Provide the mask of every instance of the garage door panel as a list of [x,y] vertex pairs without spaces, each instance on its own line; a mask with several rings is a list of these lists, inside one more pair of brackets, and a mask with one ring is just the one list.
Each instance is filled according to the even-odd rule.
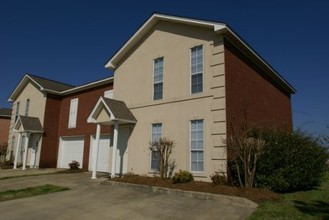
[[71,138],[67,137],[69,138],[62,138],[59,151],[58,166],[60,168],[69,168],[69,163],[71,163],[73,159],[74,160],[78,161],[81,169],[83,165],[83,156],[84,144],[84,140],[83,138],[79,138],[73,137],[75,138]]

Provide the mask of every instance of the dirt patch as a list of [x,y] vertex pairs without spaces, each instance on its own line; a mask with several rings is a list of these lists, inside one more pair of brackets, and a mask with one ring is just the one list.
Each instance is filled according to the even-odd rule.
[[146,185],[153,186],[170,188],[183,190],[188,191],[193,191],[211,193],[233,196],[243,197],[251,200],[257,203],[270,200],[271,201],[277,200],[279,198],[278,194],[277,194],[266,189],[258,188],[249,188],[247,189],[238,187],[226,186],[217,186],[209,182],[195,181],[189,183],[179,184],[173,184],[172,180],[168,179],[164,180],[156,177],[149,177],[145,176],[133,175],[129,174],[119,178],[112,179],[111,181],[124,182],[129,183]]
[[0,169],[13,169],[13,164],[7,163],[0,163]]

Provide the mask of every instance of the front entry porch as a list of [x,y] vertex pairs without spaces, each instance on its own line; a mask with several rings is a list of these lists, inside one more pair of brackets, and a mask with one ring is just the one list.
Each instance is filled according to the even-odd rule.
[[91,150],[92,160],[92,179],[97,179],[96,175],[99,157],[99,152],[101,140],[101,126],[113,126],[113,138],[111,156],[111,165],[111,170],[110,174],[111,178],[115,177],[116,173],[123,174],[127,169],[127,143],[134,124],[137,122],[136,119],[127,107],[124,102],[107,98],[101,97],[100,98],[89,116],[87,120],[88,123],[96,123],[96,132],[95,141],[93,145]]
[[17,145],[15,151],[14,165],[13,169],[17,169],[18,162],[22,163],[22,170],[26,170],[26,166],[29,165],[31,169],[38,167],[39,161],[39,152],[40,154],[39,143],[41,139],[43,131],[44,132],[40,122],[38,118],[25,116],[19,116],[14,126],[13,132],[18,134],[18,138]]

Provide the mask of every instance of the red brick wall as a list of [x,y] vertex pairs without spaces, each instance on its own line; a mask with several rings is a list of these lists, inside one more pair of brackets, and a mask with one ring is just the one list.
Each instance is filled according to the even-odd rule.
[[[40,161],[39,167],[42,168],[57,167],[57,163],[59,143],[59,138],[63,136],[65,137],[70,136],[84,136],[84,144],[83,167],[84,171],[88,169],[89,157],[90,135],[95,134],[96,132],[96,125],[87,123],[87,119],[99,98],[99,97],[104,95],[104,91],[110,90],[113,86],[112,84],[108,84],[84,91],[63,97],[60,97],[48,94],[46,104],[44,124],[44,133],[43,137]],[[78,97],[78,108],[76,128],[68,128],[69,113],[70,107],[70,100]],[[102,132],[107,134],[111,132],[111,127],[106,126],[102,126]]]
[[41,152],[39,166],[41,168],[55,168],[57,165],[58,142],[58,132],[60,117],[61,98],[50,94],[48,94],[47,97],[45,110],[44,123],[43,125],[44,131],[42,142]]
[[11,118],[8,118],[0,117],[0,144],[8,143],[8,138],[9,134],[10,124]]
[[246,117],[248,124],[252,127],[276,127],[288,129],[292,129],[292,118],[290,94],[284,90],[270,79],[255,65],[229,42],[225,39],[225,69],[226,91],[226,101],[228,134],[230,134],[232,126],[236,128],[240,128]]
[[[63,98],[60,111],[59,130],[58,137],[67,136],[84,136],[84,146],[83,165],[83,169],[86,170],[88,169],[89,159],[90,136],[96,133],[96,124],[87,123],[87,119],[89,115],[94,107],[100,96],[104,96],[104,92],[113,88],[113,84],[108,84],[96,88],[87,90],[82,92],[69,95]],[[71,99],[76,99],[74,98],[78,98],[78,108],[76,128],[68,128],[68,124]],[[102,126],[101,133],[109,134],[111,131],[111,127],[107,126]]]

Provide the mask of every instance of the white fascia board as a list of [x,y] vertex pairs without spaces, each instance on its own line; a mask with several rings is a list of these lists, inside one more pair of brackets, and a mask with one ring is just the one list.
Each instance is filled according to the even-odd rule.
[[110,78],[106,78],[101,80],[96,81],[83,85],[72,88],[61,92],[62,95],[64,95],[80,91],[80,90],[84,90],[84,89],[96,87],[96,86],[106,84],[108,82],[113,82],[114,77],[108,77]]
[[[19,132],[19,127],[24,125],[21,123],[21,119],[19,115],[18,117],[15,123],[14,122],[13,131],[15,131]],[[24,130],[24,127],[23,128]]]
[[136,124],[137,121],[130,120],[122,119],[116,118],[118,119],[114,119],[117,120],[119,122],[131,123]]
[[109,77],[98,81],[93,82],[83,85],[72,88],[61,92],[53,90],[41,88],[41,91],[47,92],[52,94],[61,95],[65,95],[73,93],[80,91],[82,91],[86,89],[95,87],[101,85],[108,83],[106,82],[111,82],[113,81],[113,77]]
[[96,121],[94,117],[93,117],[97,110],[101,111],[98,109],[100,108],[100,104],[102,103],[106,109],[107,109],[110,114],[110,121],[115,120],[114,114],[112,112],[106,104],[106,103],[103,98],[104,97],[100,97],[92,111],[88,117],[87,120],[88,123],[97,123],[97,119]]
[[40,90],[44,89],[42,87],[42,86],[35,81],[27,74],[25,74],[25,75],[19,83],[11,94],[8,99],[9,102],[13,102],[15,99],[14,97],[16,93],[20,91],[20,89],[26,85],[29,81],[29,80],[33,82],[38,86],[39,86]]
[[158,14],[153,14],[135,33],[120,49],[105,65],[105,68],[110,68],[108,69],[114,70],[116,67],[115,61],[124,55],[124,53],[128,51],[152,28],[154,24],[160,20],[176,22],[177,23],[189,24],[194,25],[205,27],[213,27],[216,32],[217,29],[221,29],[226,26],[225,25],[225,24],[217,22],[213,22],[202,20],[181,17],[168,15]]
[[233,30],[226,26],[225,28],[219,29],[215,32],[219,33],[228,32],[244,46],[249,51],[264,65],[283,83],[292,91],[295,93],[296,91],[279,73],[275,70],[262,58],[243,40],[236,34]]
[[109,107],[105,102],[103,98],[102,99],[103,103],[106,108],[110,114],[110,120],[113,121],[111,120],[116,120],[115,116],[112,111],[111,111]]
[[44,92],[58,95],[62,95],[60,94],[62,93],[54,90],[46,89],[42,88],[41,91]]
[[108,69],[114,70],[116,67],[116,65],[114,65],[114,61],[119,57],[119,55],[125,51],[130,49],[130,45],[137,41],[138,36],[143,35],[144,32],[146,32],[145,30],[147,26],[149,26],[155,16],[155,14],[154,14],[134,33],[128,40],[114,55],[105,65],[105,68],[110,68]]
[[96,123],[96,121],[93,117],[93,116],[95,113],[99,105],[102,101],[102,97],[100,97],[93,109],[89,116],[88,115],[87,122],[90,123]]

